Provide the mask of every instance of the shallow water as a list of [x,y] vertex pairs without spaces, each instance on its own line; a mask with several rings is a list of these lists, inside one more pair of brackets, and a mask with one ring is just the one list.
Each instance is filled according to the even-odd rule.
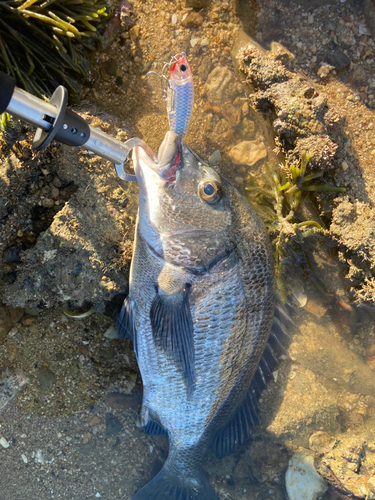
[[[32,376],[18,396],[17,407],[12,401],[1,412],[1,433],[9,447],[0,447],[1,474],[0,487],[4,500],[61,498],[81,500],[95,498],[127,500],[157,473],[166,457],[168,447],[164,439],[145,436],[139,427],[138,414],[141,387],[130,345],[103,337],[114,322],[98,313],[81,321],[66,319],[59,308],[45,309],[28,324],[20,319],[17,333],[0,345],[2,366],[16,365]],[[289,351],[290,358],[282,360],[260,402],[260,418],[251,440],[238,452],[222,460],[209,456],[206,467],[210,482],[221,499],[286,499],[285,474],[289,459],[301,449],[315,449],[308,438],[321,430],[348,446],[347,463],[361,455],[364,441],[375,441],[371,425],[375,420],[375,375],[373,361],[375,345],[374,311],[351,303],[346,279],[326,243],[317,236],[303,242],[303,262],[291,264],[286,273],[289,289],[302,307],[295,307],[299,331],[293,333]],[[279,18],[285,34],[288,30],[288,15],[283,15],[284,3],[264,2],[262,15],[252,2],[239,1],[237,11],[232,2],[224,0],[202,10],[191,21],[193,28],[182,25],[192,9],[186,9],[185,2],[133,2],[135,25],[140,27],[140,32],[119,31],[107,50],[99,53],[93,67],[92,86],[85,91],[83,107],[94,104],[99,116],[105,113],[122,123],[126,133],[141,137],[156,151],[168,127],[164,103],[150,102],[146,71],[157,70],[177,52],[186,51],[194,75],[195,103],[187,144],[207,159],[218,149],[222,155],[218,169],[244,194],[250,174],[258,179],[265,161],[275,166],[283,159],[274,152],[273,132],[266,120],[247,105],[250,88],[238,78],[233,58],[246,35],[241,34],[240,18],[245,30],[268,48],[272,40],[282,41],[275,18]],[[328,476],[331,486],[324,499],[342,498],[338,492],[350,488],[358,494],[363,490],[348,480],[349,472],[339,473],[336,469],[336,479]],[[340,82],[329,82],[329,91],[333,94],[347,85],[362,94],[371,95],[353,72],[343,73]],[[312,55],[295,44],[296,68],[310,71]],[[237,159],[244,153],[232,148],[246,141],[254,152],[246,165]],[[135,217],[137,188],[131,185],[127,194],[131,202],[126,215]],[[346,1],[346,7],[361,20],[363,3]],[[301,23],[312,13],[318,20],[324,11],[309,12],[302,6],[300,10]],[[289,32],[298,37],[298,19],[290,17]],[[324,447],[316,446],[317,458],[325,455]],[[330,12],[334,14],[344,3],[337,1]],[[361,136],[370,141],[371,128]],[[362,456],[362,470],[375,465],[365,464]],[[337,24],[344,14],[337,12]],[[108,69],[115,65],[114,76]],[[366,450],[369,458],[374,450]],[[358,94],[360,99],[371,99]]]

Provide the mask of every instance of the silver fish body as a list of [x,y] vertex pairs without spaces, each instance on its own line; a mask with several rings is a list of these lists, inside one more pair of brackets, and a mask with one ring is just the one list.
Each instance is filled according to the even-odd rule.
[[246,438],[251,424],[254,393],[250,386],[271,331],[275,306],[273,255],[266,230],[259,218],[243,197],[213,169],[204,163],[169,131],[158,155],[169,159],[156,165],[141,148],[135,150],[135,168],[140,187],[139,212],[130,278],[130,291],[118,320],[119,332],[132,338],[144,386],[141,422],[147,432],[166,432],[170,445],[169,456],[161,472],[135,496],[133,500],[152,499],[218,499],[203,474],[202,464],[206,453],[213,448],[219,456],[230,452]]

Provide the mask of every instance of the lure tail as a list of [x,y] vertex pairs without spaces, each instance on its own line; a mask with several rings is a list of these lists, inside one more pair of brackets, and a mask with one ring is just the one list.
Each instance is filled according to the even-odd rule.
[[187,469],[186,464],[184,468],[176,470],[175,465],[168,458],[161,471],[134,496],[132,500],[219,500],[209,484],[202,468],[197,470],[195,467],[193,472]]

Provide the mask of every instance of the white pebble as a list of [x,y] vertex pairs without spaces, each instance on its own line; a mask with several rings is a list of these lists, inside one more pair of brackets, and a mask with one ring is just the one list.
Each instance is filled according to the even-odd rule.
[[8,441],[3,437],[1,437],[0,439],[0,443],[2,447],[3,445],[3,448],[8,448],[10,446]]
[[221,159],[221,155],[220,150],[215,150],[209,158],[208,161],[211,165],[216,165],[216,164],[220,163]]
[[95,496],[96,498],[100,498],[101,496],[99,492],[97,492]]
[[309,24],[313,24],[314,22],[314,17],[313,15],[309,15],[308,18],[308,22]]
[[28,460],[25,454],[22,454],[21,456],[24,463],[27,464],[28,462]]
[[316,471],[314,465],[314,456],[308,451],[305,451],[293,456],[289,463],[285,478],[285,484],[289,500],[315,500],[327,490],[328,486],[321,476]]
[[172,16],[171,21],[173,25],[174,23],[174,26],[177,22],[177,14],[174,13]]
[[113,325],[112,325],[105,331],[104,336],[104,337],[112,340],[113,339],[118,339],[119,337],[118,338],[117,328]]
[[191,47],[195,47],[199,42],[199,39],[197,38],[192,38],[190,41],[190,43]]

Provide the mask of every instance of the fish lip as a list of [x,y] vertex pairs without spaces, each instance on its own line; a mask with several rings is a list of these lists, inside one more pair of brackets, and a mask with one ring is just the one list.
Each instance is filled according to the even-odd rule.
[[[168,131],[159,149],[157,161],[155,162],[142,147],[136,146],[133,151],[134,156],[133,159],[136,165],[141,172],[146,166],[151,171],[159,176],[161,181],[170,182],[176,180],[176,171],[180,168],[181,152],[181,142],[179,138],[175,133]],[[140,173],[138,170],[138,182]],[[136,176],[137,174],[138,168],[136,168]],[[171,153],[175,153],[172,156]]]

